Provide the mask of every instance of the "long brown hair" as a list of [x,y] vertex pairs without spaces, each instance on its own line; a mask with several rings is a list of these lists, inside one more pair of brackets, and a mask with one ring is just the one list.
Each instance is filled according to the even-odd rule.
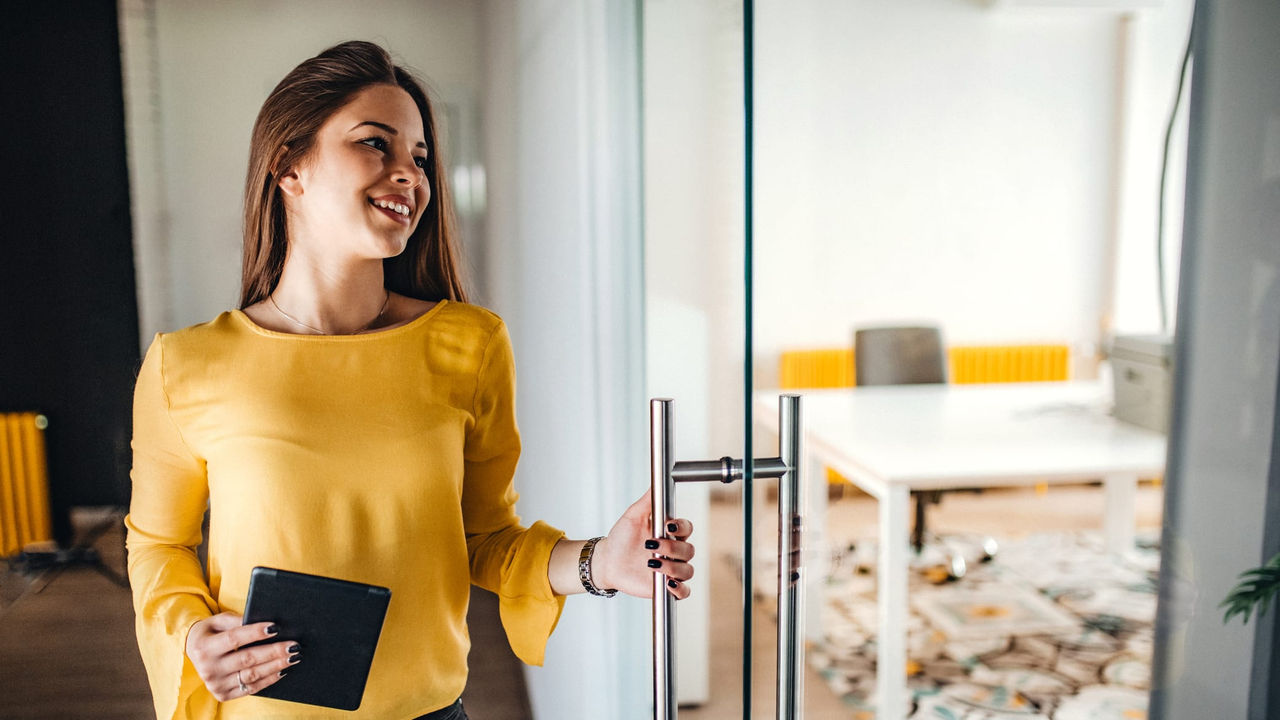
[[456,255],[455,222],[445,168],[438,145],[436,124],[429,97],[418,80],[407,70],[394,64],[386,50],[370,42],[350,41],[334,46],[296,66],[272,91],[259,112],[252,135],[245,193],[241,309],[267,298],[280,280],[287,248],[285,207],[278,181],[281,174],[298,165],[312,149],[318,131],[327,119],[360,91],[372,85],[395,85],[406,91],[420,110],[430,159],[425,173],[433,195],[401,255],[384,260],[384,283],[389,290],[423,300],[467,300]]

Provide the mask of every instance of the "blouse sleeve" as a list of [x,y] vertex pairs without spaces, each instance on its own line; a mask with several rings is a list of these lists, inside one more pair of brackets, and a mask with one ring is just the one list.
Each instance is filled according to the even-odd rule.
[[138,643],[150,683],[157,719],[213,717],[217,706],[185,654],[186,636],[192,624],[219,611],[209,589],[196,552],[201,542],[201,526],[209,495],[204,462],[189,449],[171,416],[163,374],[163,337],[158,335],[146,354],[136,385],[134,397],[132,491],[130,511],[126,518],[129,579],[132,587]]
[[508,332],[500,322],[493,332],[483,354],[473,406],[474,421],[467,434],[464,455],[465,467],[462,507],[472,582],[498,595],[500,617],[513,651],[525,663],[541,666],[548,639],[563,609],[564,597],[553,594],[548,575],[551,550],[564,533],[540,521],[525,529],[514,511],[517,494],[513,487],[513,476],[521,445],[515,421],[514,398],[515,384],[514,365]]

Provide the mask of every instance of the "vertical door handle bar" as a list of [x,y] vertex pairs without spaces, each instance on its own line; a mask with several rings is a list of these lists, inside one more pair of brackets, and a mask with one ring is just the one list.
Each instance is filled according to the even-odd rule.
[[[674,694],[674,598],[666,591],[665,576],[655,571],[653,575],[653,589],[652,606],[654,715],[656,720],[676,720],[676,704]],[[673,433],[671,413],[672,399],[652,399],[650,403],[651,421],[651,508],[652,538],[669,537],[666,526],[667,518],[674,516],[674,484],[671,451]]]
[[777,662],[777,720],[798,720],[802,717],[803,685],[803,569],[800,563],[803,504],[801,469],[803,465],[802,445],[801,400],[800,395],[785,395],[779,399],[779,457],[788,470],[779,480],[779,520]]
[[[783,395],[779,401],[779,457],[754,459],[754,477],[779,478],[779,530],[777,719],[798,720],[802,717],[803,679],[803,584],[800,547],[803,511],[801,400],[800,395]],[[668,518],[674,517],[674,488],[676,482],[711,481],[731,482],[743,477],[743,462],[727,457],[714,461],[672,462],[672,399],[651,399],[650,404],[651,487],[652,532],[654,537],[670,537],[666,525]],[[653,695],[655,720],[675,720],[677,713],[674,689],[674,598],[667,592],[664,575],[654,572],[652,609],[653,657]],[[744,554],[744,562],[752,561],[749,547]]]

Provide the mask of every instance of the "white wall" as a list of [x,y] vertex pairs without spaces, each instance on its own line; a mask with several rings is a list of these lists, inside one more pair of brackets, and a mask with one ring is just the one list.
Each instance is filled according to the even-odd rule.
[[[847,345],[857,324],[918,320],[937,321],[952,343],[1055,341],[1072,343],[1080,356],[1090,356],[1110,315],[1108,265],[1120,232],[1117,217],[1122,168],[1117,94],[1123,65],[1117,14],[1093,11],[1015,12],[950,0],[906,0],[891,2],[759,2],[756,63],[756,364],[760,384],[776,379],[777,352],[785,348]],[[1129,186],[1137,189],[1155,177],[1148,148],[1162,137],[1159,120],[1171,98],[1190,3],[1178,0],[1142,16],[1143,42],[1133,47],[1141,72],[1130,73],[1131,138],[1144,152],[1131,154]],[[1154,200],[1131,188],[1124,230],[1134,245],[1154,222]],[[1154,330],[1153,303],[1130,311],[1134,296],[1123,293],[1125,328]],[[1142,266],[1134,252],[1121,268],[1120,287],[1144,286],[1155,262]]]
[[[647,408],[645,402],[639,136],[638,20],[633,2],[492,0],[484,4],[487,85],[484,95],[489,186],[489,226],[492,239],[487,258],[492,304],[511,328],[519,379],[517,401],[524,448],[517,476],[522,517],[545,519],[578,539],[601,534],[647,486]],[[558,628],[548,644],[545,667],[526,669],[534,715],[540,718],[640,718],[650,716],[648,602],[625,596],[607,600],[584,595],[569,598]]]
[[[1173,109],[1182,55],[1187,43],[1192,11],[1191,2],[1178,1],[1159,12],[1135,13],[1121,28],[1121,38],[1126,47],[1127,92],[1124,101],[1118,201],[1115,304],[1112,325],[1116,332],[1151,332],[1159,328],[1159,312],[1156,267],[1156,215],[1159,198],[1159,171],[1166,127]],[[1164,265],[1166,274],[1165,291],[1168,331],[1174,329],[1184,205],[1190,76],[1189,70],[1177,115],[1168,157],[1169,172],[1164,195],[1165,238]]]
[[415,68],[443,101],[467,107],[482,84],[479,7],[464,0],[437,0],[430,3],[394,0],[369,5],[327,0],[300,3],[283,0],[230,0],[223,2],[122,0],[121,15],[131,180],[135,206],[135,249],[138,259],[142,344],[148,344],[153,333],[202,322],[238,304],[243,191],[252,124],[263,101],[278,81],[299,62],[344,39],[367,39],[383,44],[403,63]]

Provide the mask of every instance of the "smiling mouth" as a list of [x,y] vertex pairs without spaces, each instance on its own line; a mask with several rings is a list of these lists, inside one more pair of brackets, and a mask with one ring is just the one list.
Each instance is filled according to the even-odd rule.
[[371,200],[368,201],[376,207],[392,212],[405,219],[409,218],[411,214],[411,210],[407,205],[383,200]]

